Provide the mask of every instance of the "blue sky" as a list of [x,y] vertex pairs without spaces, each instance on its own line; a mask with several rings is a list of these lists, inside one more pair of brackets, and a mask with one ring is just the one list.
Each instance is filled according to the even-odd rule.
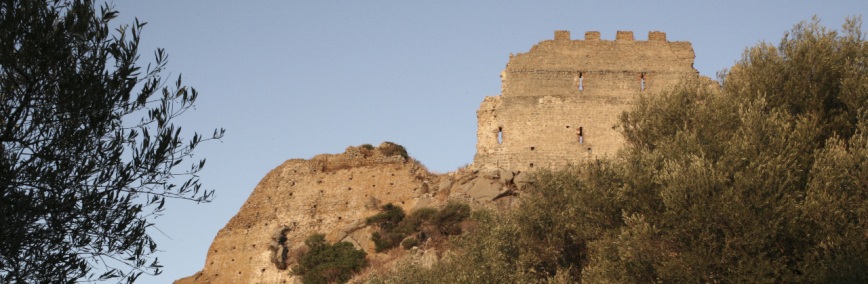
[[205,187],[217,190],[215,202],[200,205],[182,201],[167,202],[167,213],[155,220],[157,229],[152,231],[161,251],[157,255],[165,268],[161,276],[140,278],[140,283],[167,283],[202,269],[208,248],[216,234],[238,210],[261,178],[270,170],[290,158],[308,158],[321,153],[341,153],[347,146],[390,141],[406,146],[411,155],[436,172],[448,172],[472,162],[476,140],[476,110],[483,98],[500,93],[500,75],[511,53],[527,52],[537,42],[553,38],[553,30],[571,30],[573,39],[582,39],[585,31],[600,31],[602,39],[613,40],[617,30],[634,31],[637,40],[647,40],[647,31],[665,31],[669,41],[691,41],[696,54],[695,66],[702,75],[713,76],[739,59],[744,49],[761,41],[776,44],[793,25],[817,15],[827,27],[838,29],[848,15],[861,15],[868,11],[867,1],[375,1],[180,1],[158,0],[144,1],[114,0],[121,16],[112,25],[130,24],[135,16],[147,23],[141,42],[142,63],[152,59],[153,49],[164,47],[169,55],[168,75],[183,74],[184,83],[200,91],[198,106],[179,121],[185,130],[209,133],[216,127],[226,127],[227,133],[222,142],[203,144],[194,157],[209,160],[201,176]]

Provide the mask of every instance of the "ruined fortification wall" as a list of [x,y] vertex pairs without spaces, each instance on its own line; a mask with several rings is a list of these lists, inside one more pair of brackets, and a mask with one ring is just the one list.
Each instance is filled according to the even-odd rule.
[[[456,200],[474,207],[485,206],[492,208],[511,205],[514,200],[513,192],[528,185],[529,177],[524,173],[516,175],[511,171],[491,167],[477,170],[462,169],[448,174],[434,175],[412,159],[389,151],[383,151],[385,143],[374,149],[366,147],[348,147],[344,153],[319,155],[309,160],[291,159],[269,172],[256,187],[239,211],[216,236],[209,249],[203,269],[196,274],[177,280],[176,284],[204,283],[301,283],[299,277],[292,275],[291,270],[299,252],[304,251],[304,239],[315,233],[324,233],[329,242],[346,241],[367,252],[371,270],[394,265],[393,260],[402,257],[401,250],[377,254],[370,235],[377,229],[365,224],[366,218],[378,213],[381,206],[389,202],[402,207],[408,212],[423,207],[441,208],[450,200]],[[429,262],[437,260],[437,249],[424,248],[414,251]]]
[[[601,40],[599,32],[586,32],[584,40],[571,40],[569,31],[555,31],[555,40],[546,40],[532,47],[529,52],[511,56],[506,68],[502,73],[502,95],[485,98],[478,112],[478,132],[477,153],[474,160],[474,166],[490,165],[517,170],[525,170],[542,167],[558,167],[595,157],[615,154],[624,142],[620,134],[614,129],[619,115],[630,107],[635,98],[642,94],[650,95],[673,85],[688,76],[699,76],[693,67],[694,53],[690,42],[668,42],[663,32],[649,32],[647,41],[636,41],[632,32],[618,31],[615,40]],[[578,135],[579,127],[582,133],[581,144]]]
[[[307,237],[315,233],[324,233],[328,242],[348,241],[370,253],[374,252],[374,244],[370,241],[371,229],[365,226],[365,218],[377,213],[379,206],[390,202],[411,209],[427,189],[426,181],[433,177],[423,167],[398,155],[385,156],[380,151],[351,146],[345,153],[332,155],[328,154],[319,155],[310,160],[295,159],[290,160],[268,173],[256,187],[241,209],[217,235],[209,249],[205,265],[200,273],[180,280],[176,283],[296,283],[298,279],[290,274],[289,267],[279,267],[273,262],[275,246],[286,247],[290,255],[296,251]],[[276,245],[275,241],[281,234],[286,238],[284,243]]]

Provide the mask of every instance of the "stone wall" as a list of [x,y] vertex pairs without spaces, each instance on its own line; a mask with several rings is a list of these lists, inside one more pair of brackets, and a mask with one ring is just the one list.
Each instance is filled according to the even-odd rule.
[[[511,56],[502,74],[502,95],[484,98],[478,113],[478,140],[474,166],[492,165],[515,170],[526,170],[542,167],[561,167],[570,163],[574,164],[590,158],[614,154],[624,143],[623,138],[614,128],[621,113],[629,108],[638,95],[649,95],[674,85],[686,76],[699,76],[693,67],[694,53],[690,42],[668,42],[664,32],[649,32],[647,41],[636,41],[631,31],[618,31],[615,40],[601,40],[599,32],[586,32],[584,40],[571,40],[569,31],[555,31],[555,39],[543,41],[532,47],[529,52]],[[581,144],[578,134],[580,127],[582,134]]]
[[[286,247],[290,255],[294,254],[309,235],[322,232],[330,242],[347,241],[370,253],[374,251],[374,244],[370,241],[371,229],[364,224],[366,218],[377,213],[381,204],[392,203],[411,209],[427,189],[427,183],[434,176],[418,164],[399,155],[387,156],[377,149],[372,150],[361,147],[349,147],[345,153],[319,155],[310,160],[292,159],[268,173],[257,186],[240,210],[216,236],[209,250],[203,270],[195,275],[180,280],[175,283],[294,283],[298,280],[289,273],[291,267],[281,267],[275,263],[274,247]],[[282,233],[285,243],[274,243],[277,235]],[[291,266],[292,260],[279,260]]]

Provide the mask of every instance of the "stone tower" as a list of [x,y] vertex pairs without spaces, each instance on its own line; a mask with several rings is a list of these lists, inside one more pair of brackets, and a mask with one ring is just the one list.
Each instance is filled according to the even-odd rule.
[[614,128],[621,113],[628,110],[635,98],[672,86],[687,76],[699,76],[693,65],[695,56],[690,42],[668,42],[664,32],[649,31],[647,41],[635,41],[631,31],[618,31],[615,40],[600,40],[600,32],[585,32],[585,40],[571,40],[569,31],[555,31],[555,40],[545,40],[532,47],[529,52],[511,55],[505,70],[501,73],[502,93],[498,96],[486,97],[478,110],[478,140],[474,166],[492,165],[515,170],[527,170],[537,168],[557,168],[592,158],[614,154],[624,143],[622,136]]

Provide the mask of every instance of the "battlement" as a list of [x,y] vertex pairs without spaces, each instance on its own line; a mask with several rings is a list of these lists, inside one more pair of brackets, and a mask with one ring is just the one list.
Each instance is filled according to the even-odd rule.
[[616,40],[621,41],[633,41],[634,39],[633,32],[631,31],[617,31],[616,38]]
[[570,32],[565,30],[556,30],[555,33],[555,39],[556,41],[569,40],[571,39],[570,34]]
[[647,40],[635,40],[633,31],[617,31],[614,40],[602,40],[599,31],[586,31],[583,40],[572,40],[569,31],[559,30],[554,32],[554,40],[545,40],[533,46],[528,52],[511,55],[505,69],[501,74],[502,91],[500,96],[486,97],[478,111],[478,142],[474,165],[479,166],[488,164],[515,170],[525,170],[537,167],[558,167],[601,156],[612,155],[622,146],[623,138],[613,128],[620,114],[629,108],[637,95],[641,93],[650,94],[676,84],[685,77],[699,75],[692,65],[695,56],[690,42],[669,42],[664,32],[649,31]]
[[654,31],[650,31],[648,34],[648,40],[651,41],[661,41],[665,42],[666,40],[666,33],[664,32]]
[[[634,33],[631,31],[616,31],[616,41],[634,41]],[[666,42],[666,33],[658,31],[648,31],[648,41],[658,41]],[[554,41],[560,41],[571,40],[570,31],[562,30],[556,30],[554,33]],[[586,41],[597,41],[601,40],[600,32],[596,31],[586,31],[584,39]]]

